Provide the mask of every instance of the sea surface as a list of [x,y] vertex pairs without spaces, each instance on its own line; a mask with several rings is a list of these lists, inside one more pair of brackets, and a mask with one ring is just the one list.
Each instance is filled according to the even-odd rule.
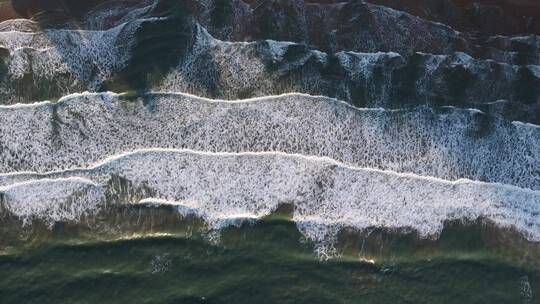
[[461,0],[397,1],[233,0],[0,0],[0,304],[41,303],[419,303],[540,304],[540,26],[540,5],[530,1],[478,1],[464,8]]
[[323,303],[535,303],[534,292],[540,289],[539,250],[525,241],[516,241],[516,236],[509,231],[503,232],[484,223],[449,223],[437,241],[419,241],[414,233],[409,233],[375,230],[362,234],[351,232],[341,234],[336,256],[331,258],[318,256],[314,253],[314,245],[304,239],[285,214],[275,214],[259,222],[226,229],[218,240],[197,231],[198,224],[196,219],[175,220],[173,225],[161,222],[167,213],[174,220],[174,209],[152,210],[146,215],[140,214],[140,224],[129,234],[119,233],[113,237],[110,229],[105,233],[96,227],[91,235],[88,230],[59,225],[52,230],[31,231],[23,247],[12,246],[0,255],[0,297],[4,303]]

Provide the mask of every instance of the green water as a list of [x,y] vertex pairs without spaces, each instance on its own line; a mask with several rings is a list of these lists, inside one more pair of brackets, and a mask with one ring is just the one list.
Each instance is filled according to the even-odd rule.
[[[530,244],[503,246],[509,237],[485,225],[449,225],[438,241],[414,240],[414,234],[399,234],[377,231],[368,234],[342,233],[338,247],[341,256],[328,260],[322,260],[314,254],[314,244],[304,241],[294,224],[282,217],[268,218],[258,224],[226,229],[219,242],[209,242],[201,233],[178,233],[167,236],[149,235],[119,240],[100,240],[82,239],[80,234],[67,236],[65,227],[55,232],[44,242],[4,253],[0,258],[0,303],[540,303],[536,294],[540,289],[540,269],[537,263],[538,245]],[[516,248],[510,251],[503,248]]]

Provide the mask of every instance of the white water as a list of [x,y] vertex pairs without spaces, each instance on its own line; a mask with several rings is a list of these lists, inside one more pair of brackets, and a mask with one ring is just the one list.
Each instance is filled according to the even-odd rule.
[[294,94],[239,101],[207,100],[184,94],[149,94],[131,101],[122,101],[122,96],[110,93],[97,94],[79,94],[63,98],[58,104],[45,103],[0,107],[0,172],[35,171],[39,172],[87,166],[109,156],[144,148],[186,148],[203,151],[223,152],[274,151],[329,157],[355,166],[377,168],[454,180],[461,178],[509,184],[536,190],[540,189],[540,129],[530,124],[512,124],[483,114],[477,111],[448,108],[437,111],[423,107],[407,110],[359,109],[331,98]]
[[[21,197],[10,194],[5,199],[9,210],[15,210],[17,214],[23,216],[47,217],[41,210],[57,214],[52,205],[76,204],[78,208],[85,205],[88,213],[100,203],[88,203],[96,197],[103,198],[95,193],[103,193],[113,173],[131,182],[130,191],[136,194],[141,187],[152,189],[154,196],[139,199],[130,203],[161,203],[165,201],[182,205],[187,212],[197,214],[207,222],[210,229],[222,229],[225,223],[234,224],[238,218],[258,218],[269,215],[282,203],[293,204],[295,209],[293,219],[306,237],[328,247],[334,242],[337,232],[344,227],[363,229],[373,227],[398,228],[411,228],[417,231],[421,237],[436,237],[441,231],[444,221],[459,219],[474,220],[480,218],[488,219],[502,227],[514,227],[532,241],[540,241],[540,192],[504,185],[461,180],[454,182],[408,174],[350,167],[329,159],[279,153],[208,153],[185,150],[173,150],[153,149],[115,156],[90,169],[60,172],[44,175],[39,178],[56,179],[55,183],[38,181],[24,184],[24,188],[16,193],[23,193]],[[64,179],[73,177],[91,180],[101,185],[102,190],[97,190],[83,200],[68,200],[75,193],[80,193],[81,186]],[[39,193],[39,201],[52,201],[46,208],[38,207],[39,212],[34,212],[37,201],[28,199],[24,193]]]
[[[230,43],[215,39],[199,25],[193,50],[168,71],[163,79],[154,79],[149,85],[153,90],[183,92],[234,100],[241,96],[265,96],[289,92],[305,92],[337,96],[350,102],[363,102],[370,107],[394,108],[396,104],[415,103],[432,103],[435,97],[447,98],[453,89],[446,79],[450,68],[462,67],[477,78],[467,86],[460,102],[486,102],[498,99],[514,99],[511,93],[520,66],[495,63],[474,59],[461,53],[437,56],[424,54],[422,62],[417,68],[419,75],[413,86],[416,95],[413,101],[402,102],[396,94],[395,74],[409,63],[407,58],[394,53],[368,53],[340,52],[336,54],[335,68],[343,68],[346,72],[339,83],[325,76],[324,67],[329,67],[328,54],[312,50],[303,52],[299,58],[285,59],[284,55],[289,43],[271,41]],[[6,47],[10,54],[6,63],[8,70],[7,80],[0,87],[3,103],[22,102],[27,97],[19,86],[28,85],[29,74],[37,89],[32,90],[33,95],[58,87],[60,92],[65,93],[88,90],[95,91],[128,63],[135,42],[133,37],[140,24],[151,19],[136,19],[107,30],[94,31],[84,30],[48,30],[37,32],[10,31],[0,32],[0,46]],[[94,20],[98,23],[107,21]]]
[[[503,121],[473,110],[416,108],[409,110],[357,109],[334,99],[294,94],[241,101],[208,100],[180,94],[154,94],[127,103],[114,93],[74,95],[64,98],[57,104],[46,103],[0,107],[0,173],[0,190],[2,206],[26,223],[39,218],[50,225],[63,221],[74,221],[98,211],[106,202],[107,184],[113,173],[132,182],[131,192],[150,187],[156,194],[129,202],[134,204],[175,205],[181,214],[202,216],[212,231],[269,215],[281,202],[295,205],[294,220],[304,235],[327,248],[331,247],[339,230],[345,227],[360,229],[375,227],[416,229],[422,237],[437,237],[445,220],[486,218],[503,227],[514,227],[532,241],[540,241],[540,138],[538,126]],[[325,67],[329,55],[311,50],[290,62],[285,56],[291,43],[268,41],[261,43],[230,43],[214,39],[200,26],[193,52],[155,86],[163,90],[184,91],[233,99],[248,94],[258,96],[290,91],[326,92],[324,87],[335,85],[322,77],[320,71],[306,71],[295,83],[280,82],[282,76],[311,61]],[[24,83],[29,74],[35,78],[33,85],[70,75],[64,91],[95,90],[115,72],[124,67],[129,59],[134,35],[144,18],[103,31],[73,30],[48,30],[32,33],[32,24],[20,22],[4,24],[0,37],[0,45],[8,49],[8,79],[14,83]],[[414,84],[421,102],[429,103],[441,85],[438,81],[446,68],[459,66],[479,77],[464,99],[484,101],[493,90],[496,98],[505,97],[519,67],[476,60],[462,52],[449,56],[424,55],[423,76]],[[352,97],[353,89],[344,85],[334,90],[351,101],[364,98],[369,106],[392,106],[392,74],[407,61],[396,53],[365,53],[341,52],[335,55],[348,74],[343,79],[365,86],[365,96]],[[126,21],[143,15],[151,7],[143,6],[129,14],[121,7],[110,15],[94,16],[88,27],[103,28],[118,14],[126,14]],[[109,155],[120,155],[92,168],[41,174],[15,173],[24,170],[41,172],[88,166]],[[126,151],[155,147],[186,148],[215,152],[253,152],[236,154],[154,149],[122,155]],[[22,101],[10,82],[0,92],[12,99],[1,102]],[[338,160],[276,153],[264,152],[275,151],[328,157]],[[263,55],[277,66],[273,72],[263,62]],[[383,80],[373,76],[380,67]],[[536,78],[537,66],[528,66]],[[483,183],[460,178],[493,182]]]
[[[8,72],[8,82],[3,84],[0,88],[0,92],[3,97],[2,103],[12,103],[24,100],[24,96],[18,96],[17,86],[31,75],[34,83],[25,83],[29,88],[33,85],[39,87],[48,81],[58,86],[65,85],[62,89],[67,92],[81,90],[98,90],[100,85],[116,71],[124,67],[130,57],[130,53],[133,46],[135,31],[148,19],[140,19],[135,21],[121,24],[108,30],[99,31],[64,29],[51,29],[35,32],[30,32],[14,30],[10,31],[0,31],[0,46],[6,48],[9,52],[9,57],[6,61]],[[67,76],[71,82],[65,83],[57,80]]]
[[64,221],[76,221],[85,215],[89,215],[98,210],[104,201],[105,197],[101,187],[89,180],[78,178],[69,178],[65,179],[57,179],[53,180],[47,179],[23,182],[0,187],[0,202],[14,215],[22,219],[24,224],[29,224],[32,219],[40,219],[52,226],[54,223]]

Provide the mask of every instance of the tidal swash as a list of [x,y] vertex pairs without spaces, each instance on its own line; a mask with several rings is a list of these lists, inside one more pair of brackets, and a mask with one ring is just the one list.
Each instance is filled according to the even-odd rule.
[[262,0],[17,0],[0,2],[0,303],[540,303],[540,3],[533,0],[406,0],[402,1]]

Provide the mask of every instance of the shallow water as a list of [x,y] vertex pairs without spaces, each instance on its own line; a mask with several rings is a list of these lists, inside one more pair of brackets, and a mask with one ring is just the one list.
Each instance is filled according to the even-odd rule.
[[[301,239],[293,224],[278,219],[254,225],[228,229],[218,244],[212,244],[195,234],[190,237],[169,236],[155,237],[150,236],[114,241],[49,242],[30,251],[0,256],[0,296],[4,303],[134,303],[390,303],[528,303],[534,303],[533,292],[540,289],[540,268],[520,267],[504,261],[477,247],[472,238],[463,240],[460,247],[473,249],[462,253],[454,246],[448,256],[435,254],[431,259],[417,251],[399,250],[408,244],[384,244],[394,248],[393,254],[400,256],[396,261],[363,260],[361,256],[348,255],[324,261],[315,256],[312,246]],[[458,240],[451,240],[455,246]]]
[[[219,238],[210,240],[201,222],[193,218],[180,218],[170,207],[116,212],[118,223],[104,215],[101,219],[110,223],[56,225],[51,230],[36,223],[26,230],[24,243],[5,247],[0,259],[0,298],[7,303],[280,303],[536,303],[535,291],[540,290],[540,246],[519,238],[515,232],[498,228],[485,222],[466,223],[448,222],[438,240],[421,240],[412,232],[374,229],[369,231],[345,231],[340,234],[335,256],[328,258],[316,256],[314,244],[306,240],[289,219],[289,209],[285,206],[275,214],[258,222],[225,229]],[[114,234],[111,226],[119,227]]]

